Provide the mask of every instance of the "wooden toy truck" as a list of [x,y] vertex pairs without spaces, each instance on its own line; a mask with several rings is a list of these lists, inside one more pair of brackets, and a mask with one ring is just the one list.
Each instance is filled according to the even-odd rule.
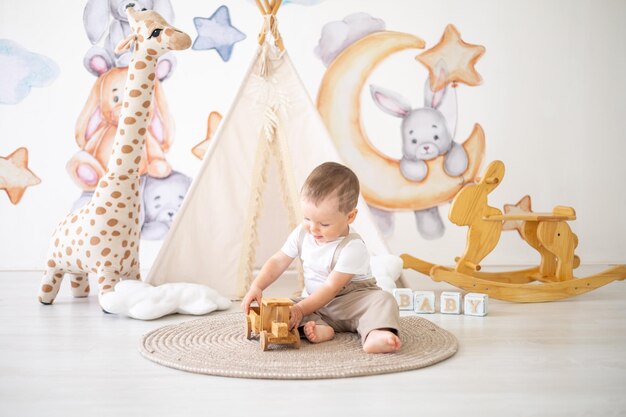
[[266,351],[269,344],[283,344],[292,345],[299,350],[300,346],[300,338],[298,330],[294,329],[290,332],[288,327],[290,312],[290,306],[293,305],[293,301],[287,298],[264,298],[260,306],[251,306],[249,313],[246,317],[246,337],[251,340],[253,332],[259,334],[261,350]]

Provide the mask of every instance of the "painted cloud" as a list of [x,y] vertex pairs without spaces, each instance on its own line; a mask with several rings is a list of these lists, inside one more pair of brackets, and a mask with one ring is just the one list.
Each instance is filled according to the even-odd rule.
[[19,44],[7,39],[0,39],[0,68],[2,68],[3,74],[0,78],[0,103],[5,104],[16,104],[23,100],[29,93],[32,87],[44,87],[50,85],[59,74],[59,69],[55,62],[45,56],[34,53],[22,48]]
[[356,41],[371,33],[385,30],[385,23],[381,19],[375,18],[366,13],[355,13],[345,17],[342,21],[336,21],[330,22],[324,25],[319,42],[314,51],[317,56],[321,59],[325,66],[328,66],[341,51]]

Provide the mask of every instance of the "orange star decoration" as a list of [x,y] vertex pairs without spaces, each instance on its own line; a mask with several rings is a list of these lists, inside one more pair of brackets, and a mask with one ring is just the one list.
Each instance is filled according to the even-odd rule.
[[[431,88],[434,91],[438,91],[445,87],[450,81],[455,87],[458,82],[471,86],[475,86],[482,83],[482,78],[475,69],[474,66],[478,60],[485,52],[485,47],[481,45],[474,45],[464,42],[455,26],[448,24],[441,39],[434,47],[416,56],[417,60],[426,66],[429,72]],[[442,63],[447,74],[446,78],[438,77],[438,71]]]
[[[520,200],[515,204],[504,204],[504,214],[515,214],[532,213],[531,204],[531,198],[528,194]],[[505,231],[513,230],[517,230],[519,234],[523,237],[523,229],[524,221],[520,220],[509,220],[503,222],[502,230]]]
[[27,187],[38,184],[42,181],[32,172],[28,168],[28,149],[21,147],[5,158],[0,156],[0,189],[4,189],[8,195],[12,204],[17,204],[21,199]]
[[222,119],[222,115],[219,113],[214,111],[209,114],[208,119],[208,125],[207,132],[205,140],[204,140],[192,148],[192,152],[198,159],[202,159],[209,145],[209,141],[216,131]]

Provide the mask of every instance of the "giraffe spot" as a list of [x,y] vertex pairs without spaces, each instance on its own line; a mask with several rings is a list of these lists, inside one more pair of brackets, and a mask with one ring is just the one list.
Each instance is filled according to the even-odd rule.
[[66,249],[66,253],[69,257],[72,253],[72,251],[71,247],[67,247]]
[[96,236],[95,236],[90,239],[90,244],[92,245],[96,245],[100,243],[100,238]]
[[133,217],[133,212],[129,212],[128,215],[129,219],[132,219]]
[[121,192],[117,191],[115,191],[111,193],[111,197],[115,198],[119,198],[121,196]]
[[81,246],[85,243],[84,242],[81,238],[79,241],[78,239],[78,245]]
[[127,154],[132,152],[134,148],[132,146],[128,145],[123,145],[121,149],[123,153]]
[[[76,263],[78,267],[78,268],[83,269],[82,262],[79,258],[78,260],[77,258]],[[80,277],[76,279],[81,280],[82,280],[82,277]]]
[[103,230],[101,230],[100,233],[103,237],[104,236],[107,234],[107,231]]
[[122,247],[124,247],[124,248],[128,245],[128,241],[124,240],[122,243]]
[[86,256],[89,257],[90,257],[90,252],[88,249],[86,252]]
[[125,203],[119,202],[117,205],[118,208],[124,208],[126,207]]
[[152,74],[149,74],[148,78],[151,82],[152,81],[155,79],[155,73],[151,73]]
[[119,158],[116,160],[116,164],[119,166],[121,166],[123,161],[121,160],[123,159]]
[[144,108],[148,108],[149,107],[151,103],[150,100],[146,100],[142,105]]
[[95,213],[98,215],[102,215],[106,213],[106,209],[105,208],[101,206],[96,208]]
[[112,234],[112,236],[120,236],[120,232],[118,231],[113,231]]
[[138,139],[135,139],[131,142],[136,145],[140,143],[139,142]]
[[124,119],[124,123],[128,125],[131,125],[135,123],[136,121],[137,120],[133,117],[127,117]]
[[134,247],[135,243],[136,242],[131,242],[130,246],[131,248]]
[[137,156],[134,161],[135,164],[138,164],[141,160],[141,156]]
[[56,246],[54,247],[58,247],[59,241],[58,237],[55,241],[54,245]]
[[126,175],[122,175],[118,178],[121,180],[127,180],[130,178]]
[[93,225],[91,226],[95,225],[95,220],[93,219],[90,220],[90,225]]
[[82,226],[79,226],[77,230],[76,229],[76,234],[79,235],[82,231]]
[[48,260],[48,264],[47,262],[48,267],[53,268],[57,265],[56,264],[53,260]]
[[69,232],[69,229],[65,229],[65,234],[64,232],[65,236],[68,236]]
[[145,56],[145,59],[148,61],[152,61],[153,59],[153,57],[151,56]]
[[111,249],[110,248],[106,248],[102,250],[101,253],[102,256],[107,256],[111,251]]
[[147,65],[146,63],[142,61],[137,61],[139,62],[135,63],[135,68],[141,70],[139,69],[143,69],[147,67]]
[[139,117],[140,116],[144,113],[138,111],[134,113],[136,114],[135,115]]
[[139,224],[139,219],[137,218],[135,218],[135,224]]
[[157,53],[157,51],[153,49],[149,48],[148,47],[147,52],[148,54],[152,55],[156,55]]
[[71,282],[71,287],[74,288],[78,288],[80,286],[78,282],[72,281]]
[[100,276],[102,277],[99,277],[98,282],[99,283],[101,284],[102,283],[105,281],[105,277],[104,276]]
[[46,293],[50,293],[53,289],[53,287],[48,284],[44,284],[42,287],[42,291]]
[[104,290],[107,290],[112,288],[112,286],[110,285],[105,285],[101,288]]
[[138,131],[139,135],[144,135],[146,133],[146,129],[144,128],[140,128]]
[[78,219],[78,216],[74,216],[71,220],[71,223],[75,223]]
[[124,259],[126,259],[130,257],[130,252],[131,254],[130,250],[126,250],[124,254],[123,260]]
[[62,278],[63,274],[59,272],[57,273],[55,273],[54,277],[59,278],[59,279]]
[[141,95],[142,94],[140,90],[134,89],[130,91],[129,94],[130,97],[137,97]]
[[134,74],[130,74],[129,77],[130,80],[134,80],[135,77]]
[[107,225],[111,227],[115,226],[118,222],[119,221],[115,219],[111,219],[107,221]]

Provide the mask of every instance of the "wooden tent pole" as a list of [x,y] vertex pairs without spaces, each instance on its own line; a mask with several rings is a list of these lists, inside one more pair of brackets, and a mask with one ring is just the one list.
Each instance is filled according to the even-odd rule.
[[272,9],[272,5],[270,4],[269,0],[263,0],[264,4],[265,4],[265,8],[268,14],[271,13]]
[[267,12],[264,7],[261,3],[260,0],[255,0],[257,6],[263,15],[267,14]]

